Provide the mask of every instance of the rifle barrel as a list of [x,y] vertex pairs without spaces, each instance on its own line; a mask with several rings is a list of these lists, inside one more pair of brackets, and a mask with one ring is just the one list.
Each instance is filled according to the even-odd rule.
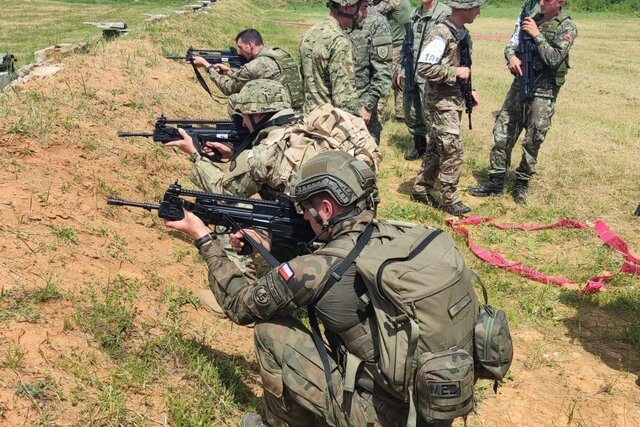
[[153,137],[154,135],[153,133],[143,132],[118,132],[117,135],[119,137]]
[[122,206],[126,206],[142,208],[148,210],[159,210],[161,205],[156,204],[141,202],[129,201],[117,198],[107,198],[107,204],[109,205]]

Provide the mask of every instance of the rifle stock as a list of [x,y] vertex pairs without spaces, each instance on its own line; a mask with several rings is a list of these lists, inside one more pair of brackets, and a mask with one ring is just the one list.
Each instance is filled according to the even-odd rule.
[[[168,187],[162,201],[158,204],[131,201],[115,198],[107,198],[107,205],[126,206],[158,211],[158,216],[169,221],[176,221],[184,218],[183,209],[190,211],[200,218],[207,225],[216,226],[216,233],[230,233],[245,228],[255,228],[268,231],[282,245],[272,249],[272,255],[281,259],[286,258],[291,252],[291,247],[310,241],[316,236],[309,224],[297,210],[292,199],[283,194],[277,196],[275,200],[262,200],[183,189],[177,182]],[[248,238],[248,242],[266,258],[263,247]],[[194,199],[193,201],[185,199],[185,197]]]

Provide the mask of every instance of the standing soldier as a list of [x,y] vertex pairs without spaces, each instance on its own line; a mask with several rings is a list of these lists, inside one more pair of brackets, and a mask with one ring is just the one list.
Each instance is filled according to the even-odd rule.
[[[443,23],[436,26],[426,37],[425,44],[418,61],[418,74],[426,80],[424,101],[432,123],[431,134],[423,159],[422,170],[416,178],[411,199],[439,208],[451,214],[458,216],[469,212],[470,208],[461,201],[457,188],[463,164],[463,146],[460,130],[462,112],[465,108],[464,94],[460,87],[471,79],[471,69],[467,66],[461,66],[461,62],[470,63],[470,59],[462,56],[470,55],[471,47],[470,35],[464,24],[471,24],[479,14],[484,0],[449,0],[449,6],[453,9],[449,18]],[[436,179],[440,182],[441,203],[434,194]],[[473,109],[479,105],[479,99],[475,91],[471,91],[470,95],[473,101]]]
[[330,103],[334,106],[355,115],[360,115],[360,104],[355,85],[355,75],[352,46],[345,31],[355,29],[366,18],[368,1],[364,0],[329,0],[327,4],[330,10],[329,16],[324,20],[306,31],[300,44],[300,56],[304,95],[303,113],[308,113],[316,107],[325,103]]
[[[397,83],[401,67],[402,51],[402,46],[405,36],[405,24],[410,22],[411,8],[410,0],[374,0],[373,3],[378,11],[386,17],[391,29],[392,39],[393,84],[392,86],[394,95],[394,117],[398,120],[404,120],[403,93],[403,86]],[[379,103],[384,105],[384,100]]]
[[371,5],[368,10],[368,15],[362,24],[362,28],[355,29],[348,34],[353,46],[356,83],[356,87],[361,104],[360,113],[369,131],[379,145],[380,135],[382,128],[378,111],[378,103],[386,97],[391,86],[392,76],[392,39],[390,29],[386,19]]
[[[565,0],[539,0],[539,7],[541,14],[534,17],[529,13],[523,12],[522,31],[517,27],[505,50],[505,57],[508,63],[508,69],[515,77],[501,110],[496,119],[493,131],[494,145],[490,154],[490,163],[488,180],[477,187],[470,190],[471,195],[479,197],[502,194],[506,170],[509,166],[512,150],[522,130],[526,130],[522,144],[523,152],[520,164],[516,170],[516,183],[512,194],[515,201],[521,204],[526,202],[528,185],[531,178],[536,173],[538,152],[550,127],[557,97],[569,67],[569,51],[577,35],[577,28],[571,19],[562,9]],[[526,79],[523,58],[518,57],[520,39],[524,33],[532,38],[533,54],[532,96],[527,100],[523,89]]]
[[[403,80],[407,73],[413,73],[415,81],[415,86],[411,92],[405,90],[403,102],[405,121],[410,133],[413,137],[414,147],[406,152],[404,156],[406,160],[419,160],[425,152],[427,143],[426,139],[429,133],[430,121],[423,107],[423,96],[425,83],[424,78],[416,73],[420,53],[425,45],[425,37],[436,25],[444,21],[451,12],[450,7],[436,0],[422,0],[422,4],[415,9],[411,16],[411,26],[413,33],[413,55],[412,62],[414,70],[407,70],[403,68],[397,79],[397,85],[404,85]],[[403,55],[408,53],[403,51]]]
[[221,92],[228,96],[239,92],[248,81],[259,79],[266,79],[275,80],[283,84],[289,92],[293,108],[299,111],[303,104],[302,86],[297,63],[287,52],[278,48],[269,48],[264,46],[262,37],[256,29],[245,29],[236,36],[236,42],[239,54],[249,62],[237,70],[232,70],[227,64],[211,64],[203,58],[198,56],[194,57],[194,65],[198,67],[205,67],[211,78]]

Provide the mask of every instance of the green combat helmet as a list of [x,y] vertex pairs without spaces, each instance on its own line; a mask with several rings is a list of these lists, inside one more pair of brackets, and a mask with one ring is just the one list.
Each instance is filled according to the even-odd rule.
[[486,0],[451,0],[447,3],[450,8],[455,9],[469,9],[478,6],[483,6]]
[[351,6],[361,2],[363,0],[331,0],[327,2],[327,4],[329,7],[331,2],[332,2],[337,4],[341,6]]
[[277,81],[264,79],[251,80],[241,89],[239,93],[232,95],[229,100],[231,106],[233,104],[233,111],[237,114],[245,114],[270,113],[276,112],[287,109],[291,109],[291,101],[289,93],[283,85]]
[[360,208],[369,209],[374,208],[373,195],[377,191],[374,173],[366,163],[342,151],[325,151],[314,156],[301,167],[294,181],[292,194],[295,201],[300,202],[304,201],[316,194],[327,193],[341,206],[348,206],[358,202]]

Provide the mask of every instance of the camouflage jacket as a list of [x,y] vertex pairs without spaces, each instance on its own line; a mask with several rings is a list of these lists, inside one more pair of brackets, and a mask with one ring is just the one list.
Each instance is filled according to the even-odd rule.
[[[534,72],[535,76],[534,89],[534,96],[553,97],[557,94],[558,88],[564,84],[566,74],[569,68],[569,51],[577,36],[577,27],[570,17],[561,9],[559,15],[547,22],[538,23],[540,34],[533,39],[537,49],[534,61]],[[508,61],[517,53],[519,42],[519,21],[514,33],[505,50],[505,57]],[[518,86],[520,79],[516,78],[513,84]]]
[[391,35],[388,23],[384,17],[378,13],[374,7],[370,6],[367,17],[363,22],[362,28],[355,29],[348,34],[353,46],[356,82],[356,89],[362,105],[370,112],[377,107],[380,98],[386,97],[390,89],[393,75],[391,48]]
[[236,71],[230,76],[220,74],[211,68],[209,73],[211,78],[219,89],[227,96],[239,92],[245,84],[249,81],[257,79],[267,79],[279,81],[289,90],[291,97],[293,107],[297,109],[301,108],[302,104],[302,93],[300,76],[296,62],[289,54],[282,49],[263,47],[256,57]]
[[[269,272],[255,282],[249,283],[236,266],[224,253],[217,240],[212,245],[207,245],[200,249],[200,253],[207,264],[209,272],[209,284],[218,302],[230,320],[243,325],[256,321],[269,319],[289,314],[299,307],[304,307],[315,301],[322,291],[324,282],[332,267],[340,259],[334,256],[313,254],[296,257]],[[324,325],[331,325],[332,330],[343,331],[349,327],[345,322],[360,323],[357,314],[358,300],[351,277],[350,290],[352,295],[344,294],[341,300],[350,302],[350,307],[332,307],[328,303],[326,309],[318,308],[318,314]],[[354,239],[354,235],[361,233],[367,223],[373,219],[372,211],[365,211],[353,219],[341,222],[333,228],[330,241],[325,246],[330,248],[335,241],[345,239]],[[343,291],[349,292],[349,286],[345,286]]]
[[405,30],[404,25],[410,21],[411,11],[411,4],[409,0],[382,0],[375,6],[379,13],[385,16],[390,26],[393,41],[392,44],[395,47],[402,45],[405,37]]
[[300,45],[300,52],[301,70],[305,100],[302,112],[308,113],[317,106],[328,102],[335,106],[359,117],[360,103],[355,86],[355,74],[351,42],[334,18],[329,17],[305,32]]
[[[259,193],[263,196],[271,197],[275,193],[289,193],[291,181],[302,164],[319,152],[330,150],[342,150],[366,162],[376,172],[380,161],[379,148],[367,130],[362,118],[349,116],[357,121],[352,124],[341,122],[341,126],[334,126],[341,113],[334,109],[329,110],[325,119],[320,113],[325,110],[320,107],[307,117],[298,116],[286,125],[268,127],[258,132],[252,143],[252,148],[243,151],[230,166],[228,171],[223,170],[220,164],[214,163],[202,158],[194,163],[191,173],[191,179],[193,183],[207,192],[232,194],[237,196],[250,197]],[[282,110],[274,115],[272,119],[294,114],[293,110]],[[332,135],[332,129],[340,127],[334,131],[339,135]]]
[[[418,6],[411,15],[411,21],[414,34],[413,47],[413,58],[415,81],[422,86],[424,79],[417,73],[418,59],[422,50],[425,45],[425,37],[436,25],[444,21],[451,14],[451,9],[446,5],[438,1],[432,9],[425,12],[421,6]],[[400,75],[405,76],[406,70],[403,69]]]
[[426,80],[424,94],[425,102],[439,110],[463,110],[465,106],[456,76],[456,68],[460,66],[460,52],[458,46],[459,41],[468,34],[465,27],[457,27],[448,19],[443,23],[439,24],[426,36],[425,45],[418,62],[418,74]]

